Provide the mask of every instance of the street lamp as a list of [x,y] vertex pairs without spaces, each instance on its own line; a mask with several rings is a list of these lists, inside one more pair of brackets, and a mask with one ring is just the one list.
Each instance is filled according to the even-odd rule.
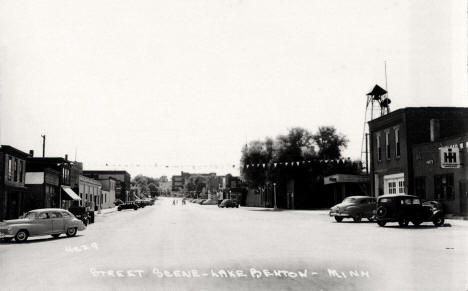
[[276,183],[273,183],[274,197],[274,207],[275,211],[277,209],[276,196]]

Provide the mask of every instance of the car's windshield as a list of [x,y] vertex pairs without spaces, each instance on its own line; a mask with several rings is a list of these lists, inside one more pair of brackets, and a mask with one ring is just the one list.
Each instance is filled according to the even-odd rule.
[[357,198],[349,197],[348,197],[344,199],[343,202],[344,203],[352,203],[356,202]]
[[23,218],[28,219],[35,219],[36,215],[36,213],[34,212],[30,212],[26,213],[23,217]]

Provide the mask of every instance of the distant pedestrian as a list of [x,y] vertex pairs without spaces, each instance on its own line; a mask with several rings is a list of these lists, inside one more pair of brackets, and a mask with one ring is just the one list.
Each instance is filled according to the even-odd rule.
[[172,203],[174,206],[176,203],[175,198]]

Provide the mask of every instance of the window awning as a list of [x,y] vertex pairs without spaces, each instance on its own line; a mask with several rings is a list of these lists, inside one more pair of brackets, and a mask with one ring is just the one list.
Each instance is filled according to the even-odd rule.
[[[81,200],[81,199],[70,187],[66,186],[62,186],[62,188],[67,195],[62,196],[62,200]],[[67,197],[68,195],[68,199],[66,199]]]

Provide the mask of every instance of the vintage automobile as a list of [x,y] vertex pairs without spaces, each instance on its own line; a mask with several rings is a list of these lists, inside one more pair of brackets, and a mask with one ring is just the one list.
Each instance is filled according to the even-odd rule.
[[133,202],[140,208],[143,208],[148,205],[147,204],[144,200],[141,199],[137,199]]
[[422,222],[431,221],[436,226],[440,226],[444,224],[444,215],[443,211],[430,205],[423,205],[419,197],[411,195],[384,195],[377,198],[377,202],[376,219],[379,226],[384,226],[388,222],[397,222],[401,226],[407,226],[410,222],[416,226],[420,225]]
[[234,200],[229,199],[225,199],[218,204],[218,207],[223,208],[227,208],[231,207],[234,208],[234,207],[238,208],[239,206],[239,204]]
[[370,221],[373,221],[373,212],[376,206],[376,200],[374,197],[364,196],[349,196],[344,199],[341,203],[334,206],[330,208],[329,216],[334,217],[337,222],[341,222],[345,218],[352,218],[356,222],[361,222],[362,218],[366,218]]
[[94,213],[95,212],[91,211],[85,207],[77,206],[73,206],[75,207],[71,207],[67,210],[71,213],[77,218],[81,220],[85,225],[88,225],[90,223],[94,223]]
[[0,223],[0,238],[7,241],[14,239],[18,242],[25,242],[29,237],[38,236],[51,235],[55,238],[59,237],[61,234],[65,234],[69,237],[75,236],[77,232],[86,229],[86,227],[82,221],[76,218],[73,214],[66,210],[57,208],[50,208],[46,209],[38,209],[29,211],[19,219],[9,220]]
[[117,209],[119,211],[126,209],[132,209],[136,210],[140,207],[135,203],[133,202],[126,202],[124,203],[119,205]]

